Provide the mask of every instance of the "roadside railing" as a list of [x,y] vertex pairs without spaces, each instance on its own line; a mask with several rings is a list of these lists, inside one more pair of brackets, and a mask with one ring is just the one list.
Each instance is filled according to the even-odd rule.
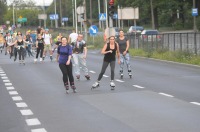
[[190,52],[197,55],[200,55],[200,33],[162,33],[164,34],[153,35],[149,35],[131,34],[126,34],[130,41],[130,46],[133,48],[139,49],[140,48],[150,50],[155,49],[155,50],[159,49],[163,49],[171,51],[185,51]]

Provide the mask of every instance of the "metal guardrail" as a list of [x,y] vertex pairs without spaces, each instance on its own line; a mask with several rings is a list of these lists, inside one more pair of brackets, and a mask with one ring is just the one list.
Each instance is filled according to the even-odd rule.
[[157,50],[158,49],[163,49],[171,51],[185,51],[196,54],[196,55],[200,55],[200,33],[193,33],[189,32],[191,33],[166,33],[155,35],[146,35],[144,36],[140,34],[126,34],[130,41],[130,46],[133,48],[140,48],[144,49],[145,48],[149,50],[153,49]]

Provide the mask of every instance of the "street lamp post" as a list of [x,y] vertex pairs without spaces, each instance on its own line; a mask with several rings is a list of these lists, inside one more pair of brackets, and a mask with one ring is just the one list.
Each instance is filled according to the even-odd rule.
[[56,0],[54,0],[54,4],[55,12],[55,28],[57,28],[58,27],[56,15],[57,14],[56,11]]
[[[44,14],[46,14],[45,7],[45,0],[43,0],[43,6],[44,10],[43,8]],[[44,28],[46,28],[46,19],[44,19]]]
[[14,0],[13,1],[13,25],[15,25],[15,19],[14,6]]

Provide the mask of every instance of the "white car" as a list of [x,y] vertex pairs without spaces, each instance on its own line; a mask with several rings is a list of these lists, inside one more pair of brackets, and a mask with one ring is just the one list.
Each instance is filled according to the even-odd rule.
[[158,31],[159,30],[143,30],[141,33],[140,39],[143,41],[160,41],[161,40],[161,36]]

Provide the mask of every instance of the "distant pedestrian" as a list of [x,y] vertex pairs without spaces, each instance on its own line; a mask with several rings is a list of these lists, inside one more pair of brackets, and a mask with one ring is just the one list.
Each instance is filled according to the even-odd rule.
[[49,32],[49,29],[45,29],[45,32],[42,37],[44,38],[44,42],[45,42],[44,46],[43,59],[44,60],[46,56],[47,51],[49,51],[50,57],[51,62],[53,60],[52,55],[53,54],[52,49],[52,36]]
[[4,44],[5,42],[5,40],[2,34],[0,32],[0,51],[2,54]]
[[61,45],[59,45],[57,52],[56,60],[59,64],[60,69],[63,75],[63,82],[67,93],[69,93],[69,83],[71,87],[73,90],[73,92],[76,92],[76,88],[74,83],[74,79],[72,71],[72,66],[73,68],[71,60],[72,54],[72,49],[71,44],[70,46],[67,42],[67,38],[66,37],[62,37],[61,41]]
[[38,59],[38,55],[40,54],[40,62],[44,61],[43,60],[42,57],[43,57],[44,43],[44,39],[43,39],[41,34],[38,34],[38,36],[36,42],[36,50],[37,48],[36,58],[34,59],[34,63],[36,63]]
[[16,45],[14,46],[18,49],[17,50],[19,57],[19,62],[20,64],[24,64],[25,66],[25,60],[24,62],[25,58],[25,52],[26,52],[25,48],[28,43],[26,42],[24,38],[23,38],[21,33],[18,33],[17,39],[16,39],[12,45]]
[[101,78],[102,80],[103,75],[105,72],[109,64],[110,64],[111,72],[111,80],[110,82],[111,90],[114,90],[115,85],[114,80],[115,70],[116,54],[118,59],[118,64],[120,64],[119,55],[119,46],[115,41],[115,36],[111,36],[110,38],[109,36],[109,41],[105,44],[101,51],[102,54],[104,54],[104,56],[102,68],[97,80],[92,86],[92,88],[97,88],[99,85]]
[[81,68],[84,72],[84,75],[87,80],[90,80],[90,77],[88,73],[88,70],[86,62],[87,52],[87,48],[86,43],[83,39],[83,35],[82,34],[78,34],[78,37],[74,44],[73,54],[73,58],[75,66],[75,72],[77,79],[80,79],[80,66]]
[[129,42],[128,38],[124,36],[124,32],[125,31],[121,30],[119,32],[119,38],[115,41],[119,44],[120,58],[120,75],[122,79],[123,77],[123,70],[124,64],[125,62],[127,66],[128,74],[130,77],[130,78],[132,77],[131,68],[130,62],[129,47]]
[[76,29],[73,29],[71,34],[69,35],[68,42],[69,43],[73,46],[71,47],[74,47],[74,45],[77,39],[78,35],[75,30]]

